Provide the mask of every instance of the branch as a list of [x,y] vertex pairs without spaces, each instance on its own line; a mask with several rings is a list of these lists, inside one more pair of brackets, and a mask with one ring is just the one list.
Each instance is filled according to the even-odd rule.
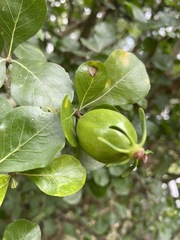
[[12,97],[11,92],[11,83],[10,72],[8,68],[8,65],[7,68],[7,73],[4,83],[4,87],[5,85],[7,99],[13,108],[17,106],[17,104]]
[[92,5],[91,12],[91,13],[85,21],[82,27],[81,34],[80,33],[80,38],[88,38],[90,34],[93,27],[95,26],[97,19],[96,14],[97,16],[97,14],[100,10],[100,5],[99,7],[97,2],[99,1],[94,1]]
[[85,231],[97,238],[99,240],[105,240],[107,239],[101,236],[101,235],[97,233],[92,229],[89,227],[84,223],[78,219],[71,219],[61,212],[58,213],[58,218],[60,218],[63,222],[67,222],[71,224],[76,225],[80,230],[82,227],[83,231]]
[[69,5],[68,18],[67,16],[68,20],[68,22],[70,25],[72,21],[72,17],[74,9],[74,5],[72,0],[69,0]]

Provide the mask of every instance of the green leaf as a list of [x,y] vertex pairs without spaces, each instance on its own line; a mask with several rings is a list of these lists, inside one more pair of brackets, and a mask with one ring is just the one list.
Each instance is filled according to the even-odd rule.
[[92,51],[99,53],[101,53],[103,49],[112,44],[116,41],[116,32],[115,28],[114,23],[104,22],[100,22],[102,23],[97,24],[94,29],[94,33],[93,37],[87,40],[87,39],[82,38],[80,39],[83,45]]
[[15,177],[12,177],[11,180],[10,184],[10,188],[13,189],[17,188],[19,183]]
[[80,201],[82,198],[83,191],[81,190],[79,190],[79,191],[71,195],[65,197],[62,199],[70,205],[77,205]]
[[137,102],[138,105],[143,108],[146,109],[148,105],[148,103],[147,99],[144,98]]
[[77,148],[74,148],[74,156],[78,159],[79,159],[82,165],[87,171],[91,171],[101,168],[105,166],[106,165],[102,163],[97,161],[94,159],[84,151],[83,150],[79,145]]
[[111,175],[116,177],[121,176],[121,175],[127,167],[128,164],[129,166],[129,162],[127,165],[124,165],[112,166],[108,168],[109,172]]
[[127,168],[122,172],[121,177],[124,178],[128,177],[133,170],[138,166],[139,161],[138,160],[134,160],[134,163]]
[[62,127],[66,138],[70,144],[74,147],[76,147],[78,146],[77,139],[75,135],[75,122],[74,111],[72,105],[73,104],[69,101],[68,96],[66,96],[63,101],[60,113]]
[[37,33],[35,37],[37,36],[39,40],[44,41],[45,40],[45,36],[43,30],[41,28]]
[[19,61],[13,61],[12,78],[11,93],[15,101],[20,105],[30,105],[42,107],[44,109],[49,109],[52,111],[58,111],[60,107],[65,96],[68,94],[71,101],[73,97],[73,89],[72,82],[67,72],[60,66],[56,64],[52,63],[40,62],[28,60],[21,60]]
[[4,81],[6,77],[6,60],[2,58],[0,58],[0,88],[4,83]]
[[[156,52],[152,59],[153,66],[154,66],[158,69],[159,69],[163,71],[167,71],[171,69],[173,65],[174,61],[173,63],[173,59],[169,58],[169,55],[167,54],[162,53],[159,51],[161,50],[157,51]],[[164,77],[163,80],[164,82]]]
[[125,196],[129,194],[133,186],[133,183],[131,178],[130,177],[128,178],[124,178],[114,177],[111,179],[111,183],[116,193],[119,195]]
[[149,77],[148,76],[144,65],[134,54],[127,52],[118,49],[111,53],[111,54],[105,62],[105,66],[109,76],[108,80],[104,89],[102,93],[96,98],[96,102],[93,102],[97,105],[100,104],[121,105],[138,102],[138,101],[146,96],[149,91],[150,87]]
[[2,174],[4,175],[0,175],[0,206],[2,205],[4,198],[6,194],[9,183],[10,177],[9,175]]
[[94,179],[89,179],[87,183],[90,190],[93,194],[95,197],[100,198],[104,198],[106,197],[107,189],[108,191],[108,186],[105,186],[103,187],[99,185],[94,182]]
[[16,108],[7,114],[3,120],[0,126],[0,172],[9,172],[24,171],[32,169],[41,167],[45,167],[54,157],[56,153],[62,149],[64,145],[64,137],[59,120],[60,122],[58,115],[52,113],[44,112],[38,107],[33,107],[28,106],[24,107],[20,107]]
[[[166,155],[163,160],[164,161],[159,161],[158,164],[157,164],[155,169],[154,172],[156,175],[157,176],[162,176],[167,173],[171,171],[167,171],[170,169],[170,165],[171,167],[174,165],[171,165],[171,159],[168,159],[170,158]],[[174,174],[175,170],[178,170],[179,168],[179,172],[180,174],[180,169],[178,164],[177,167],[176,165],[173,172]]]
[[99,185],[103,187],[107,185],[108,185],[109,181],[109,175],[106,168],[103,168],[99,169],[97,171],[93,171],[92,173],[94,181],[97,185]]
[[107,104],[102,104],[98,105],[91,109],[89,110],[100,109],[107,109],[112,110],[118,112],[118,109],[115,107],[111,105]]
[[12,106],[11,105],[8,101],[7,99],[0,97],[0,120],[4,118],[9,112],[13,110]]
[[142,10],[140,8],[133,4],[129,2],[125,2],[126,5],[131,9],[134,19],[142,23],[147,23],[147,21]]
[[141,141],[140,141],[139,145],[142,146],[144,145],[146,140],[147,134],[146,121],[146,117],[143,109],[141,108],[139,108],[139,115],[141,127],[142,135]]
[[72,156],[68,155],[63,155],[58,158],[56,158],[46,167],[42,169],[38,169],[30,171],[23,174],[26,176],[30,179],[45,193],[52,196],[56,196],[60,197],[67,196],[73,194],[82,188],[85,182],[86,176],[86,172],[85,170],[77,159]]
[[9,58],[11,54],[17,46],[31,37],[36,34],[43,24],[46,16],[46,1],[44,0],[12,0],[0,0],[0,30],[2,37],[3,37],[9,52],[8,55]]
[[65,52],[69,52],[73,53],[78,54],[78,50],[79,52],[80,45],[79,41],[74,41],[74,39],[73,39],[69,36],[65,36],[67,37],[63,37],[61,40],[61,46],[62,44],[61,49],[61,51]]
[[150,154],[154,154],[154,152],[150,150],[146,150],[145,153],[145,154],[149,155]]
[[15,49],[14,54],[20,59],[29,59],[33,61],[37,61],[46,62],[46,58],[44,54],[38,47],[34,46],[31,44],[27,42],[25,42],[21,44]]
[[16,220],[16,221],[8,225],[5,231],[3,236],[3,240],[39,240],[41,239],[41,232],[39,226],[36,224],[32,223],[29,221],[22,219],[18,220]]
[[89,103],[96,99],[97,96],[101,93],[105,86],[107,79],[107,73],[103,63],[95,61],[89,61],[84,63],[77,69],[77,71],[75,77],[75,87],[79,102],[79,109],[80,109]]

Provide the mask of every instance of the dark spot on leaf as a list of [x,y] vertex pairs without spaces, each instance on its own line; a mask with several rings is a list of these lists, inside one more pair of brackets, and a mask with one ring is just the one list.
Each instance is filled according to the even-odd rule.
[[93,77],[97,74],[98,70],[96,67],[92,66],[88,66],[88,73],[89,73],[91,77]]

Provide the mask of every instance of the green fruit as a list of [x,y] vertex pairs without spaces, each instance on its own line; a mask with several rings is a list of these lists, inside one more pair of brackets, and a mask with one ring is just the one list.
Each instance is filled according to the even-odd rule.
[[140,108],[141,125],[144,132],[142,140],[138,145],[137,140],[137,135],[135,130],[133,126],[127,118],[123,115],[113,110],[107,109],[96,109],[86,113],[78,120],[76,128],[77,137],[80,145],[89,155],[98,161],[106,164],[113,163],[125,163],[133,158],[137,160],[146,160],[146,155],[142,146],[144,144],[146,137],[145,116],[143,110]]

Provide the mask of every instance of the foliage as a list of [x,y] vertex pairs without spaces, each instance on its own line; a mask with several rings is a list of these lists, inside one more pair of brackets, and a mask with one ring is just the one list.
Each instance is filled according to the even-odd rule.
[[[14,228],[18,234],[13,239],[21,239],[21,223],[26,229],[27,239],[40,238],[39,223],[42,231],[42,239],[80,239],[174,239],[179,239],[179,212],[180,204],[178,188],[180,170],[178,165],[180,149],[179,132],[179,116],[180,116],[178,83],[180,74],[179,53],[180,43],[178,1],[125,1],[54,1],[34,0],[20,1],[0,0],[0,49],[1,53],[0,64],[1,105],[0,128],[0,146],[1,150],[0,167],[0,225],[0,235],[5,239],[11,239]],[[95,161],[78,147],[75,131],[74,107],[83,113],[100,104],[106,107],[110,104],[129,118],[136,128],[139,136],[141,134],[137,114],[139,106],[145,108],[148,134],[146,146],[155,153],[150,155],[146,164],[142,164],[126,178],[121,177],[126,167],[125,165],[107,167]],[[151,90],[149,91],[148,75],[150,76]],[[38,190],[36,185],[45,193],[52,196],[47,196]],[[13,219],[20,219],[12,223]]]

